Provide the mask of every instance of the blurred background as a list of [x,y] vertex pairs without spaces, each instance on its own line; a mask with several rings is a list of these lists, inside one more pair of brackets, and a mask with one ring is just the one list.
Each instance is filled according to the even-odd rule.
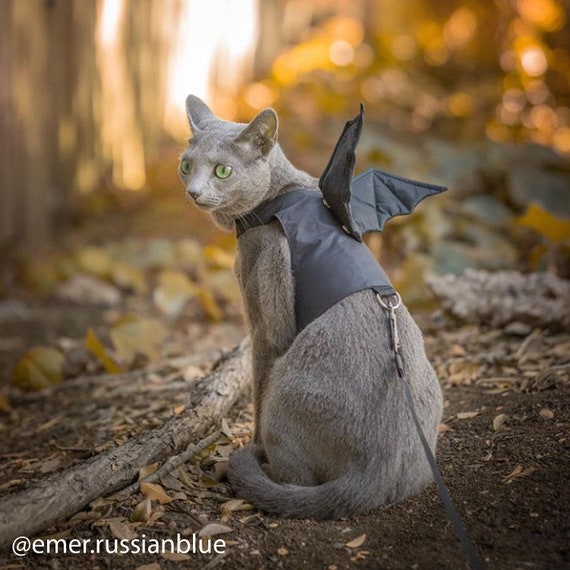
[[1,294],[6,297],[23,292],[47,296],[55,294],[77,273],[102,281],[124,295],[148,291],[143,272],[194,263],[202,254],[215,265],[230,266],[235,243],[232,236],[221,233],[186,201],[177,173],[178,157],[189,135],[184,109],[186,94],[198,94],[225,120],[248,121],[263,107],[272,106],[279,112],[281,143],[292,162],[319,177],[346,120],[357,114],[360,101],[366,105],[366,124],[359,148],[358,169],[374,165],[397,174],[448,185],[449,193],[424,203],[414,216],[392,221],[381,238],[373,236],[370,243],[410,302],[425,300],[426,292],[418,277],[435,273],[461,273],[467,266],[488,269],[551,270],[568,277],[570,199],[570,40],[568,3],[558,0],[314,0],[3,0],[0,27],[0,205]]

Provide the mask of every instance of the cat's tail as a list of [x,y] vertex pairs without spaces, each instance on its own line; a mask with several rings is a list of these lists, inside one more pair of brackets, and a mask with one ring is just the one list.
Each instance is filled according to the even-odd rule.
[[340,478],[315,486],[303,486],[277,483],[270,479],[261,467],[258,450],[253,444],[232,452],[229,460],[228,477],[236,495],[246,499],[254,506],[266,512],[290,518],[335,519],[359,513],[379,505],[378,496],[371,497],[370,485],[366,483],[364,474],[348,474]]

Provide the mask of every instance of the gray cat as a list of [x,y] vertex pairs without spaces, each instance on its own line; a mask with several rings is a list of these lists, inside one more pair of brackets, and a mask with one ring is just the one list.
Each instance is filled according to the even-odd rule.
[[[419,492],[433,478],[414,426],[394,366],[387,315],[371,290],[357,292],[337,303],[297,334],[295,319],[294,286],[288,242],[279,222],[275,220],[247,231],[240,237],[235,270],[242,292],[252,343],[255,431],[252,444],[234,452],[230,457],[228,474],[235,493],[262,510],[287,517],[324,519],[345,517],[400,500]],[[219,120],[201,100],[192,95],[187,98],[186,107],[193,136],[180,161],[180,173],[188,195],[222,227],[232,229],[236,221],[264,201],[299,187],[317,189],[317,181],[288,162],[277,142],[278,117],[272,109],[264,109],[247,125]],[[397,309],[402,359],[421,423],[430,447],[435,451],[438,424],[442,413],[442,397],[438,380],[426,357],[422,335],[405,306]]]

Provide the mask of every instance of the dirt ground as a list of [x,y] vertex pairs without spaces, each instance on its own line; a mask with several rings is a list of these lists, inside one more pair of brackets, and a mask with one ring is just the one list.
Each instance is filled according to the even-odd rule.
[[[454,324],[438,313],[418,315],[430,357],[440,377],[446,397],[437,455],[441,471],[457,506],[483,559],[491,569],[559,569],[570,567],[570,433],[570,335],[539,330],[523,331],[488,330],[465,324]],[[100,500],[41,535],[65,538],[114,538],[176,539],[177,532],[188,538],[212,522],[223,527],[210,527],[214,538],[226,541],[224,554],[68,554],[16,556],[6,550],[0,554],[0,568],[106,568],[153,570],[174,568],[283,569],[311,568],[334,569],[467,569],[466,560],[433,485],[413,499],[356,518],[336,521],[282,520],[259,513],[234,500],[228,483],[217,483],[215,466],[231,449],[230,440],[226,441],[160,484],[172,501],[146,504],[146,515],[133,523],[133,513],[144,497],[137,494],[126,500]],[[13,411],[0,416],[0,493],[11,493],[155,425],[159,425],[186,398],[185,390],[170,377],[156,374],[139,378],[128,390],[117,380],[71,380],[42,392],[25,394],[13,389],[8,392]],[[3,309],[0,342],[2,375],[7,374],[15,355],[24,348],[64,335],[81,338],[87,329],[103,319],[96,311],[62,305],[23,305]],[[243,333],[239,321],[194,329],[193,366],[204,367],[222,345],[232,346]],[[234,445],[248,440],[251,428],[251,407],[246,397],[227,419]]]

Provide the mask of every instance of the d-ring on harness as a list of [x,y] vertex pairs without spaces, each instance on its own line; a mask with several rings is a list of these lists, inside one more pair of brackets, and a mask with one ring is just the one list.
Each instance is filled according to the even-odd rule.
[[423,431],[414,405],[412,395],[405,375],[401,357],[396,314],[396,310],[401,306],[401,296],[396,292],[392,295],[387,295],[383,298],[378,292],[376,295],[378,302],[388,313],[394,362],[399,377],[402,381],[404,394],[414,423],[433,475],[436,484],[448,516],[463,547],[472,570],[483,570],[485,566],[477,554],[464,523],[459,514],[453,502],[439,470],[437,463]]

